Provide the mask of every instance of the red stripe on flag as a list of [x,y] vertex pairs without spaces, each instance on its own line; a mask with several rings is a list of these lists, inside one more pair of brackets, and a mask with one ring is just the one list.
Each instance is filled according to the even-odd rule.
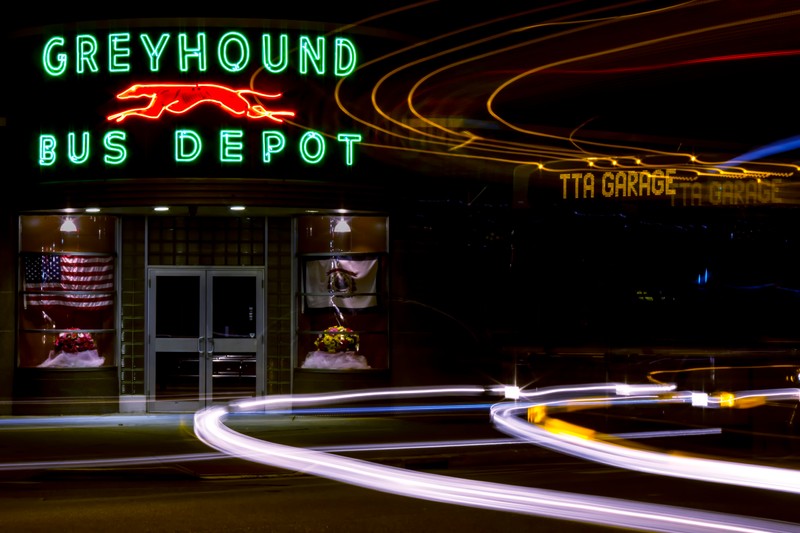
[[60,255],[56,261],[53,256],[36,255],[26,257],[25,274],[26,304],[32,306],[60,306],[93,309],[102,309],[113,305],[114,275],[114,256],[82,256]]

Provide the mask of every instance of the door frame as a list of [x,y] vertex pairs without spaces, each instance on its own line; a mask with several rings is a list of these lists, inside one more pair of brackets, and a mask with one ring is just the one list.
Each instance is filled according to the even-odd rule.
[[[213,352],[220,339],[213,339],[209,345],[206,339],[212,338],[213,294],[213,280],[217,277],[256,276],[256,299],[255,344],[247,339],[225,339],[223,343],[228,343],[230,351],[245,351],[244,344],[255,345],[256,384],[254,394],[258,396],[266,395],[266,360],[265,345],[266,303],[265,284],[266,268],[255,266],[146,266],[145,351],[145,384],[147,412],[193,412],[216,403],[226,403],[213,400]],[[174,339],[175,345],[189,351],[194,347],[198,352],[202,346],[203,354],[198,356],[198,366],[202,366],[198,373],[198,397],[194,400],[158,400],[156,394],[156,348],[157,340],[155,336],[157,286],[155,281],[158,276],[199,276],[198,286],[200,301],[198,312],[199,328],[205,328],[198,339]]]

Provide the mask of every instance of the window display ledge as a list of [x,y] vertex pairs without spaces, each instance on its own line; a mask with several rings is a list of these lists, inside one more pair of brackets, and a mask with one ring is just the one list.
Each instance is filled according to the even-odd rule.
[[307,368],[299,367],[294,370],[298,373],[320,373],[343,374],[349,374],[353,373],[364,374],[379,374],[388,372],[388,369],[375,369],[371,368],[365,369],[338,369],[316,368]]
[[15,399],[12,411],[14,415],[45,415],[102,414],[117,413],[119,409],[119,369],[115,366],[90,368],[16,368],[14,379]]
[[293,388],[293,392],[297,394],[333,392],[358,389],[377,388],[384,388],[389,386],[390,380],[390,373],[388,369],[338,370],[316,369],[299,369],[295,369]]

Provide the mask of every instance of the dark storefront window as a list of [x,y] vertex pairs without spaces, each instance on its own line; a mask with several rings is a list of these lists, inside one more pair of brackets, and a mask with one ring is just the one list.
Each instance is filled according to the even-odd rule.
[[297,367],[309,370],[385,370],[389,366],[388,343],[387,261],[388,249],[387,221],[385,217],[368,217],[312,216],[298,218],[297,235],[298,294],[297,301]]
[[116,331],[115,327],[116,291],[116,218],[103,216],[47,216],[21,216],[19,261],[20,283],[18,305],[19,328],[18,349],[18,366],[22,368],[78,368],[111,367],[116,365]]

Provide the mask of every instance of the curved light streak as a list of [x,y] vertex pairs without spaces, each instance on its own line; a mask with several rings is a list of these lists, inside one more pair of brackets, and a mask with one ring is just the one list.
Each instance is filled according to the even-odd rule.
[[[515,83],[534,74],[557,67],[588,59],[598,58],[683,38],[693,35],[718,31],[724,29],[756,23],[760,21],[774,19],[777,15],[769,15],[745,20],[739,20],[732,22],[674,34],[599,51],[539,66],[515,76],[499,86],[487,101],[487,111],[500,123],[520,132],[538,136],[544,135],[542,133],[515,125],[514,123],[501,117],[493,108],[493,103],[500,93]],[[583,143],[598,147],[618,149],[623,146],[612,144],[587,141]],[[658,155],[678,155],[680,154],[657,150],[642,148],[641,151]],[[781,14],[784,16],[793,16],[800,15],[800,10]],[[564,137],[549,135],[544,136],[556,139],[564,139]]]
[[[800,14],[798,10],[762,14],[701,27],[678,28],[670,34],[582,53],[540,57],[533,54],[521,54],[523,46],[550,41],[554,50],[561,50],[577,33],[604,25],[618,27],[618,36],[626,33],[625,21],[638,20],[656,25],[661,14],[703,4],[695,1],[676,2],[669,6],[651,10],[645,2],[640,9],[634,4],[616,4],[572,15],[576,20],[546,19],[548,12],[545,8],[527,10],[457,29],[447,28],[440,34],[390,51],[359,66],[361,84],[369,75],[376,79],[368,98],[375,116],[355,112],[357,102],[345,102],[342,89],[349,79],[338,80],[334,94],[335,104],[351,119],[379,134],[374,142],[362,144],[377,149],[455,158],[460,160],[536,165],[550,172],[575,172],[601,168],[641,170],[669,166],[689,175],[731,179],[782,178],[793,176],[798,170],[796,165],[761,160],[754,162],[705,157],[680,151],[683,139],[675,139],[679,148],[675,151],[587,139],[549,133],[540,126],[519,124],[495,111],[495,102],[499,95],[523,79],[582,61],[616,57],[633,50],[647,50],[668,43],[684,44],[688,39],[704,35],[723,35],[731,30],[743,31],[767,22],[782,21]],[[421,88],[432,84],[434,78],[443,80],[439,98],[446,100],[451,96],[470,98],[481,103],[494,121],[493,127],[479,131],[453,126],[420,107]],[[638,65],[616,67],[616,71],[661,70],[680,64],[704,63],[713,60],[731,62],[791,54],[787,52],[739,51],[741,41],[731,39],[730,43],[739,43],[729,52],[711,57],[659,63],[650,67]],[[482,86],[475,88],[462,84],[448,86],[444,76],[460,68],[484,84],[491,84],[483,95]],[[520,57],[519,67],[525,71],[508,79],[497,79],[496,61],[508,59],[513,52]],[[567,28],[510,45],[500,40],[536,28]],[[593,151],[595,157],[638,160],[635,165],[598,166],[587,158]],[[609,8],[630,11],[613,17],[601,18],[595,14]],[[495,136],[502,129],[505,136],[512,130],[520,135],[517,140]],[[536,90],[531,87],[530,106],[547,104],[536,100]],[[412,69],[424,67],[429,61],[432,65],[428,72],[415,73]],[[478,28],[485,32],[476,38],[471,31]],[[382,94],[395,99],[384,102],[378,100]],[[602,67],[584,72],[615,71]],[[535,68],[529,68],[533,59],[542,62]],[[446,119],[451,115],[446,108],[441,115]],[[394,113],[386,110],[393,104],[397,107]],[[392,88],[403,94],[391,96]],[[410,54],[409,60],[403,62],[403,54]],[[426,126],[416,128],[412,120]],[[441,42],[447,47],[433,48]]]
[[744,154],[735,158],[722,166],[725,167],[730,164],[739,163],[756,160],[775,154],[793,150],[800,148],[800,136],[793,136],[793,137],[781,140],[759,148]]
[[[736,366],[724,365],[702,366],[680,369],[658,370],[648,372],[647,378],[650,382],[661,385],[666,385],[674,380],[675,376],[682,374],[722,371],[727,370],[768,370],[772,369],[793,370],[792,374],[796,375],[800,374],[800,364],[772,364],[768,365],[740,365]],[[655,376],[668,375],[673,379],[669,381],[662,381]]]
[[[491,417],[497,428],[508,434],[560,452],[592,461],[628,469],[654,474],[800,494],[800,471],[789,469],[678,455],[674,453],[665,453],[615,444],[595,435],[590,438],[563,431],[549,431],[546,423],[531,424],[519,417],[532,408],[563,405],[590,404],[580,397],[567,398],[522,404],[497,404],[491,410]],[[775,400],[799,400],[798,388],[760,391],[744,391],[733,395],[745,403],[755,397],[763,397]],[[638,397],[645,403],[698,403],[697,393],[684,392],[673,394]],[[709,396],[702,393],[709,402],[705,405],[718,407],[725,404],[725,398]],[[614,402],[615,398],[594,399],[598,405]]]
[[[492,392],[500,395],[505,388],[499,387],[491,390],[473,387],[457,388],[426,388],[378,390],[359,392],[269,397],[236,402],[228,406],[215,406],[196,412],[194,425],[196,436],[209,446],[239,458],[290,470],[302,472],[384,492],[441,502],[567,520],[650,531],[678,532],[725,531],[744,532],[767,531],[800,531],[800,525],[689,509],[642,503],[616,499],[461,479],[370,463],[366,461],[273,443],[240,434],[225,425],[226,418],[233,412],[264,411],[275,406],[306,405],[336,401],[457,394],[461,391],[478,394]],[[625,390],[614,385],[594,385],[587,387],[562,387],[528,395],[532,397],[596,394],[600,390]],[[634,387],[639,390],[664,392],[668,388],[657,385]]]

